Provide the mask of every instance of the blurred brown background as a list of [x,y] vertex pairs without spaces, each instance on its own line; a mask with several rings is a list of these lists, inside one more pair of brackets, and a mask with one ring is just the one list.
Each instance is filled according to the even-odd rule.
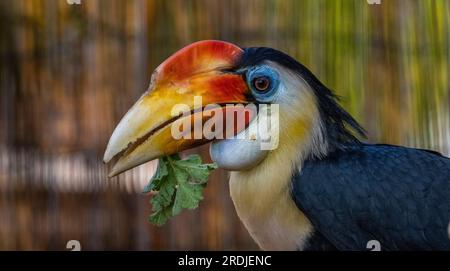
[[[111,180],[106,179],[107,168],[100,161],[113,127],[148,85],[152,70],[172,53],[191,42],[204,39],[222,39],[244,46],[270,46],[287,52],[307,66],[327,85],[343,97],[342,103],[369,131],[369,141],[382,142],[434,149],[448,155],[450,151],[450,0],[381,0],[381,5],[369,5],[366,0],[309,0],[305,1],[245,0],[187,0],[156,1],[82,0],[80,5],[69,5],[66,0],[5,0],[0,3],[0,250],[64,250],[68,240],[79,240],[84,250],[118,249],[129,250],[165,249],[180,250],[258,249],[236,216],[229,194],[226,172],[218,170],[211,176],[204,200],[196,211],[186,211],[161,228],[150,225],[146,220],[151,210],[148,197],[140,193],[154,171],[154,164],[150,163]],[[208,147],[199,149],[206,157]]]

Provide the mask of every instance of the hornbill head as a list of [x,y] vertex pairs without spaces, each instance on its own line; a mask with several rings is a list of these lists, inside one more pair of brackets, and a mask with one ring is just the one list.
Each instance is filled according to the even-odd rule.
[[[207,136],[174,138],[173,133],[173,124],[181,122],[192,127],[206,123],[214,114],[203,114],[198,118],[194,117],[202,110],[217,112],[217,106],[224,112],[227,104],[257,105],[266,104],[278,104],[277,117],[271,127],[277,127],[279,133],[271,134],[272,140],[280,146],[285,146],[284,150],[296,153],[300,150],[302,154],[319,158],[331,150],[343,147],[343,142],[356,140],[348,129],[348,125],[362,134],[362,128],[336,103],[336,97],[307,69],[288,55],[270,48],[241,48],[230,43],[219,41],[200,41],[187,46],[174,54],[161,64],[154,72],[148,89],[125,115],[112,134],[104,156],[104,162],[118,159],[109,175],[114,176],[122,172],[163,155],[170,155],[212,141],[210,151],[212,159],[221,167],[233,171],[242,171],[256,166],[279,149],[262,149],[258,137],[240,139],[232,136],[250,131],[259,118],[268,118],[274,115],[270,108],[257,106],[255,110],[245,109],[243,124],[230,127],[223,127],[231,137],[215,139]],[[209,104],[217,105],[207,110]],[[201,101],[195,100],[195,96],[201,97]]]

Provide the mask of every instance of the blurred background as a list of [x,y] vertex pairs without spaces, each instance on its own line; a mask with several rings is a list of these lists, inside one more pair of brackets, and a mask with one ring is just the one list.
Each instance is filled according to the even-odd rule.
[[[382,142],[437,150],[448,156],[450,151],[450,0],[380,0],[381,4],[369,5],[367,0],[287,0],[283,1],[267,0],[148,0],[80,0],[80,4],[69,5],[67,0],[0,0],[0,250],[64,250],[68,240],[79,240],[83,250],[211,250],[258,249],[238,219],[229,196],[227,173],[218,169],[212,174],[204,199],[197,210],[184,212],[163,227],[156,227],[146,222],[151,210],[148,196],[140,193],[154,172],[155,164],[150,163],[111,180],[106,177],[107,167],[100,162],[109,137],[120,118],[148,86],[152,70],[175,51],[192,42],[204,39],[221,39],[243,46],[268,46],[287,52],[311,69],[314,74],[342,97],[342,103],[368,131],[370,142]],[[207,159],[208,146],[199,149]]]

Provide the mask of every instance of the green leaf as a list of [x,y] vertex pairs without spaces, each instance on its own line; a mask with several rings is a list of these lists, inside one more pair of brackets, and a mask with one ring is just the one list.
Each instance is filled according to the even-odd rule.
[[144,194],[152,191],[157,193],[151,198],[152,210],[153,212],[149,218],[150,222],[156,225],[163,225],[172,217],[179,214],[184,209],[194,209],[198,207],[199,203],[203,198],[203,191],[211,171],[217,168],[217,164],[203,164],[200,155],[191,155],[182,161],[178,154],[166,156],[159,159],[158,169],[144,190]]
[[199,155],[192,155],[186,159],[183,160],[179,160],[174,162],[176,166],[183,170],[187,172],[192,179],[193,180],[198,182],[199,183],[203,183],[207,181],[209,176],[210,172],[211,171],[217,168],[217,164],[201,164],[201,159]]
[[159,210],[170,205],[171,205],[173,196],[175,191],[175,181],[173,177],[174,176],[169,176],[165,182],[161,184],[161,185],[160,189],[157,194],[153,196],[151,201],[154,211]]
[[163,178],[168,175],[168,171],[166,163],[162,157],[158,162],[158,166],[156,171],[155,173],[148,184],[144,187],[144,189],[143,193],[148,193],[152,191],[153,190],[159,190],[162,182]]
[[202,191],[203,193],[203,187],[197,184],[184,183],[186,184],[180,184],[177,188],[177,192],[175,198],[174,204],[172,208],[172,215],[176,215],[180,213],[184,209],[194,209],[198,207],[199,203],[203,198]]
[[160,226],[164,225],[172,216],[170,208],[166,208],[157,212],[152,213],[149,218],[149,222],[155,225]]

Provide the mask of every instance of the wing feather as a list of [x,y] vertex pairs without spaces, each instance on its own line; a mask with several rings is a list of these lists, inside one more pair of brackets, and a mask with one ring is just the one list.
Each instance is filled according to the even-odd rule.
[[297,205],[308,217],[315,228],[338,249],[349,250],[366,250],[367,241],[374,240],[380,241],[382,250],[450,250],[450,241],[447,234],[447,227],[450,220],[450,159],[436,153],[428,151],[388,145],[370,145],[365,144],[338,151],[320,160],[307,160],[301,170],[294,175],[292,183],[292,196]]

